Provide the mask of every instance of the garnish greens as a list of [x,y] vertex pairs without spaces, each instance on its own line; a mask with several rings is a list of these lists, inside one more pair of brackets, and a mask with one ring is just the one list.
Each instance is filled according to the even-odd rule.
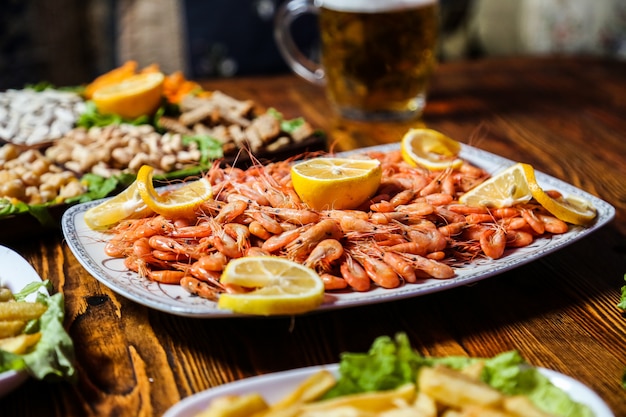
[[64,299],[62,293],[57,293],[51,296],[47,292],[37,291],[44,286],[49,292],[52,288],[51,283],[47,280],[43,282],[33,282],[19,292],[14,294],[15,299],[19,301],[24,300],[29,294],[37,292],[37,301],[47,305],[47,309],[40,318],[29,323],[26,331],[41,331],[41,338],[35,346],[33,350],[27,353],[20,355],[0,350],[0,372],[11,370],[25,370],[36,379],[75,381],[77,376],[74,366],[74,348],[73,343],[63,326],[64,314]]
[[304,118],[300,117],[289,120],[285,120],[283,114],[273,108],[269,108],[266,112],[276,118],[280,123],[280,127],[283,132],[291,134],[298,128],[304,124],[305,122]]
[[367,353],[342,353],[339,368],[340,376],[335,386],[326,394],[325,398],[331,398],[350,394],[393,389],[407,383],[415,383],[419,369],[423,366],[432,366],[436,364],[443,364],[455,369],[461,369],[478,361],[484,361],[485,366],[481,376],[482,381],[507,395],[525,395],[539,408],[554,415],[572,417],[590,417],[594,415],[588,407],[573,400],[563,391],[555,386],[535,368],[527,365],[517,351],[504,352],[492,358],[470,358],[458,356],[440,357],[423,357],[412,348],[406,334],[398,333],[394,339],[387,336],[380,337],[375,340]]

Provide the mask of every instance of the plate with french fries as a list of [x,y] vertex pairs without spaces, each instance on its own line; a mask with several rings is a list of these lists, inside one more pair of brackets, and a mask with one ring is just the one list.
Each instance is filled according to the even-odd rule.
[[[19,330],[30,315],[39,313],[30,304],[20,307],[8,302],[10,295],[21,290],[32,282],[42,282],[41,278],[35,270],[24,258],[8,247],[0,246],[0,350],[7,344],[12,343],[12,349],[22,349],[34,341],[32,338],[20,336]],[[9,370],[0,373],[0,397],[14,389],[27,379],[28,375],[26,371]],[[25,300],[32,303],[36,297],[36,293],[31,293]],[[21,347],[16,346],[17,343],[24,343]],[[45,291],[45,287],[41,287],[39,291]],[[14,338],[19,336],[19,339]]]
[[170,408],[163,417],[226,417],[239,416],[262,417],[523,417],[614,417],[612,411],[598,395],[582,383],[562,373],[528,364],[517,351],[503,352],[491,358],[469,358],[457,356],[439,357],[424,357],[412,349],[405,334],[397,334],[395,340],[385,336],[377,338],[368,353],[343,353],[339,364],[309,367],[253,377],[216,387],[189,397]]

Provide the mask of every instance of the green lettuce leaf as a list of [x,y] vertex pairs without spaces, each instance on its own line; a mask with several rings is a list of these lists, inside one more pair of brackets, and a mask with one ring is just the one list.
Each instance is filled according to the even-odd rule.
[[485,362],[481,378],[484,382],[507,395],[525,395],[539,408],[551,414],[566,417],[591,417],[594,413],[586,406],[576,402],[565,392],[555,386],[535,368],[528,365],[517,351],[504,352],[492,358],[471,358],[458,356],[438,357],[423,357],[412,348],[406,333],[397,333],[394,339],[387,336],[381,336],[374,341],[367,353],[342,353],[338,370],[340,375],[335,386],[323,397],[327,399],[350,394],[394,389],[404,384],[416,382],[419,369],[423,366],[432,366],[440,364],[459,370],[479,361]]
[[[47,380],[66,380],[74,382],[77,377],[74,365],[75,360],[73,343],[63,326],[64,316],[64,299],[62,293],[57,293],[51,296],[43,292],[37,292],[37,301],[45,304],[49,307],[40,318],[30,323],[25,331],[41,331],[41,338],[32,351],[22,355],[18,355],[0,350],[0,371],[13,370],[25,370],[36,379]],[[50,292],[51,286],[49,280],[41,283],[32,283],[19,292],[14,294],[16,300],[23,300],[30,294],[37,291],[43,286]]]

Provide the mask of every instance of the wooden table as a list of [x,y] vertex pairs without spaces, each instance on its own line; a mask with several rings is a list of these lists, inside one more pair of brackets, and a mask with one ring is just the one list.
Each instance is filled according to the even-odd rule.
[[[208,388],[255,375],[336,362],[343,351],[365,351],[376,337],[405,331],[418,351],[426,355],[490,356],[515,348],[531,363],[556,370],[576,378],[595,390],[619,416],[626,416],[626,393],[620,381],[626,368],[626,317],[617,307],[626,267],[626,63],[595,59],[492,59],[491,60],[440,64],[433,83],[423,122],[459,140],[508,158],[532,163],[537,169],[564,180],[611,203],[618,210],[615,221],[585,239],[540,260],[470,286],[401,301],[298,317],[293,322],[287,318],[190,319],[157,312],[123,298],[95,280],[81,267],[58,232],[9,245],[33,263],[36,270],[66,296],[66,326],[75,343],[79,383],[75,385],[29,381],[0,401],[2,416],[159,416],[181,399]],[[317,127],[330,131],[332,115],[321,90],[293,76],[209,81],[205,86],[280,109],[287,117],[303,116]]]

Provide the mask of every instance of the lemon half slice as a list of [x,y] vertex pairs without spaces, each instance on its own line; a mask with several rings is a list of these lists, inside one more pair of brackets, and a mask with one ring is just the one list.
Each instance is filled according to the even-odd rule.
[[540,187],[536,181],[535,174],[533,167],[527,164],[522,164],[523,169],[528,182],[528,185],[534,199],[549,212],[560,220],[577,225],[583,225],[592,221],[596,216],[596,210],[590,202],[581,198],[568,196],[555,199],[551,197]]
[[457,168],[462,165],[463,161],[458,156],[461,149],[460,143],[435,130],[423,128],[414,128],[407,131],[401,142],[401,153],[404,160],[413,166],[421,166],[428,169],[437,171],[449,168]]
[[293,165],[291,169],[291,178],[294,189],[303,202],[315,210],[332,209],[355,209],[376,193],[380,184],[382,173],[380,161],[373,159],[358,159],[322,157],[310,159]]
[[125,219],[132,218],[138,218],[146,216],[154,212],[145,204],[139,192],[136,180],[121,193],[87,210],[84,214],[84,220],[87,225],[94,230],[107,228]]
[[469,206],[498,208],[509,207],[530,201],[533,197],[529,188],[523,164],[517,163],[488,179],[467,192],[459,198],[459,202]]
[[155,212],[169,218],[180,217],[185,217],[194,214],[195,211],[203,202],[212,198],[212,189],[209,180],[204,177],[198,180],[189,182],[179,188],[169,192],[159,195],[153,185],[153,167],[147,165],[143,165],[138,172],[136,180],[138,191],[142,199],[149,208]]
[[161,103],[164,79],[164,75],[158,72],[140,74],[128,77],[117,83],[106,85],[96,90],[93,94],[92,99],[100,113],[105,114],[116,114],[126,119],[133,119],[145,115],[150,115],[156,111]]
[[224,284],[232,284],[251,289],[245,293],[224,293],[219,295],[218,308],[229,309],[237,313],[259,315],[291,315],[307,312],[315,309],[322,303],[324,296],[324,285],[320,277],[314,270],[289,260],[275,256],[255,256],[234,259],[230,261],[222,274],[220,282]]

